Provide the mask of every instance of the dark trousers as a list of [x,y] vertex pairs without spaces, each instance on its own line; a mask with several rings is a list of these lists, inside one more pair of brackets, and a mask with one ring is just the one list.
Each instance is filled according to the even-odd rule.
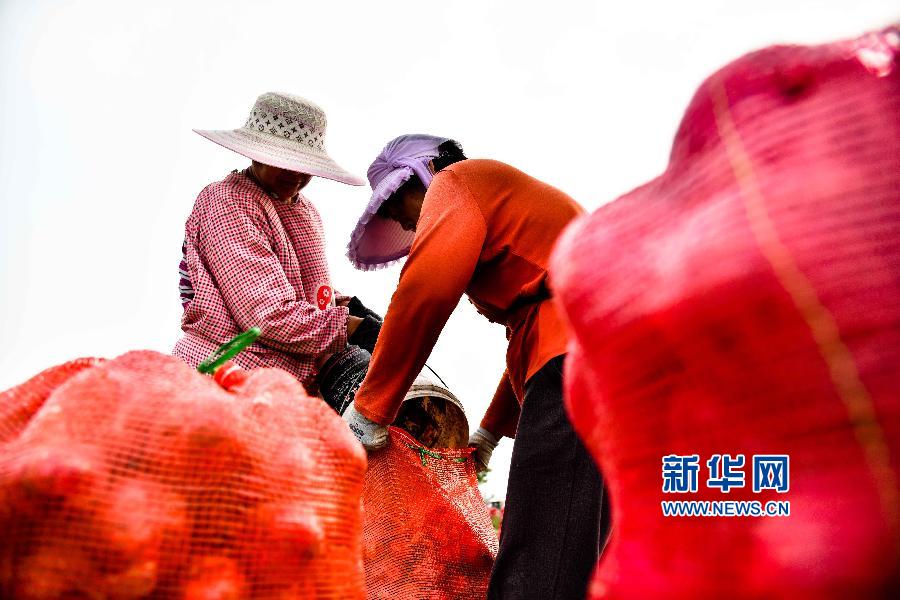
[[601,506],[603,498],[603,484],[597,468],[574,431],[565,412],[562,399],[563,355],[551,360],[526,383],[525,394],[512,455],[499,551],[492,572],[488,594],[490,600],[551,599],[577,600],[585,597],[588,581],[597,562],[601,545]]

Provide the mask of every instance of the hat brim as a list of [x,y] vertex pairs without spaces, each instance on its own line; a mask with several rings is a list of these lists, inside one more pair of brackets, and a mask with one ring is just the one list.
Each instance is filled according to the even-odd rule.
[[279,168],[325,178],[345,184],[357,186],[365,185],[365,180],[345,170],[326,154],[311,147],[307,150],[303,145],[293,141],[282,139],[267,133],[259,133],[245,129],[227,130],[201,130],[193,129],[196,133],[224,147],[250,159],[261,163]]
[[415,235],[415,231],[406,231],[396,221],[379,216],[377,213],[382,204],[413,175],[413,170],[405,166],[396,169],[383,178],[374,189],[370,201],[351,235],[347,255],[353,265],[359,270],[374,270],[390,266],[409,254]]

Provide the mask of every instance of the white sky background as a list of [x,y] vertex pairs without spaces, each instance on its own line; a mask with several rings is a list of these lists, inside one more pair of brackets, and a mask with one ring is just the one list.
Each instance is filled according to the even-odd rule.
[[[711,72],[748,51],[779,42],[818,43],[880,27],[900,18],[900,8],[891,0],[819,0],[567,2],[413,1],[394,2],[204,1],[155,2],[0,0],[0,389],[14,385],[46,367],[78,356],[113,356],[139,347],[168,352],[180,333],[177,276],[184,222],[200,189],[249,162],[193,133],[190,128],[226,129],[242,125],[257,94],[282,90],[308,97],[325,108],[329,119],[328,149],[345,167],[361,175],[387,140],[402,133],[427,132],[459,139],[469,156],[501,159],[561,188],[591,210],[662,172],[679,119],[698,84]],[[465,300],[450,319],[429,362],[465,403],[472,426],[477,426],[504,366],[504,330],[480,318]],[[368,198],[367,190],[315,179],[305,191],[323,214],[334,285],[384,312],[396,284],[400,267],[374,273],[356,272],[343,255],[350,232]],[[506,439],[496,452],[486,493],[503,498],[512,443]]]

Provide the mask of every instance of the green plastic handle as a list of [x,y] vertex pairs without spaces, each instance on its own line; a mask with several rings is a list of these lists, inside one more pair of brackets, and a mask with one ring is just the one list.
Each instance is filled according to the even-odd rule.
[[223,364],[238,354],[254,342],[260,336],[261,332],[260,327],[252,327],[219,347],[216,351],[198,366],[197,369],[200,373],[211,375]]

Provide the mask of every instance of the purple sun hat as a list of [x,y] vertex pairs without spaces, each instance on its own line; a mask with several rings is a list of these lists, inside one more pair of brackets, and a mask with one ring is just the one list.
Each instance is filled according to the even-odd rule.
[[395,191],[415,174],[427,189],[433,177],[428,163],[439,154],[439,146],[451,139],[422,134],[401,135],[389,142],[368,169],[367,176],[373,191],[370,200],[352,233],[347,255],[353,265],[360,270],[373,270],[389,266],[408,254],[415,236],[415,231],[406,231],[395,221],[381,217],[376,214],[380,207]]

